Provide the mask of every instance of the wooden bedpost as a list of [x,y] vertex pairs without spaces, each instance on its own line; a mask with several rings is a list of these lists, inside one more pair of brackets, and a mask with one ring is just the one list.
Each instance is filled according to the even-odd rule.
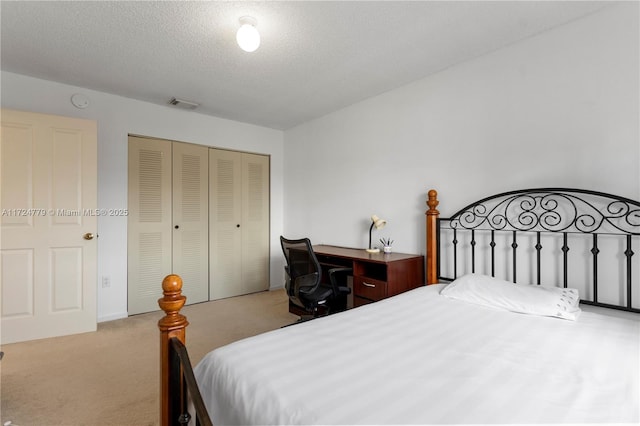
[[437,237],[437,220],[439,216],[439,212],[436,208],[440,202],[437,199],[437,190],[431,189],[428,193],[428,199],[426,203],[429,208],[426,212],[426,250],[427,254],[426,277],[426,285],[438,283],[438,258],[437,254],[438,250]]
[[172,274],[165,277],[162,283],[163,292],[164,296],[158,300],[159,307],[167,314],[157,323],[160,330],[160,368],[161,382],[160,415],[160,424],[163,426],[169,426],[171,422],[169,417],[170,413],[171,388],[170,390],[170,358],[169,354],[170,344],[170,338],[177,337],[184,345],[185,341],[185,330],[188,325],[186,317],[180,314],[180,309],[185,305],[186,297],[181,294],[181,290],[183,285],[182,279],[177,275]]

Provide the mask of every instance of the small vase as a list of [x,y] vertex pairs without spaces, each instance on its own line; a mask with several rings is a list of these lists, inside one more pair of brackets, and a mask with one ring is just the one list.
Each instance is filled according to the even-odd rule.
[[384,246],[383,248],[383,252],[386,253],[391,253],[392,251],[392,247],[390,246]]

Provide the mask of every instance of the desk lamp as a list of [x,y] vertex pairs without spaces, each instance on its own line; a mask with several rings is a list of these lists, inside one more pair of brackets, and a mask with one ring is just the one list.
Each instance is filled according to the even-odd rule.
[[371,217],[372,223],[370,227],[369,234],[369,248],[365,250],[370,253],[376,253],[380,251],[378,248],[372,248],[372,233],[374,226],[377,230],[382,228],[386,225],[387,221],[383,219],[381,219],[376,215],[372,215]]

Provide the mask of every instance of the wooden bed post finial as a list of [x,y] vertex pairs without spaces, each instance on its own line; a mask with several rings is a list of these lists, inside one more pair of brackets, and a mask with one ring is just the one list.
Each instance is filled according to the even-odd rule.
[[433,189],[432,189],[428,191],[428,198],[427,202],[426,202],[429,208],[429,210],[425,213],[428,215],[439,215],[439,211],[435,208],[438,206],[439,202],[437,199],[437,191]]
[[426,252],[427,250],[426,281],[427,285],[438,283],[438,259],[437,252],[438,248],[437,239],[437,220],[439,216],[439,212],[437,209],[439,202],[437,198],[437,191],[433,189],[428,191],[428,198],[426,203],[429,208],[426,212]]
[[182,279],[177,275],[172,274],[165,277],[162,283],[163,293],[164,296],[158,300],[159,307],[167,314],[157,322],[160,330],[160,368],[161,386],[160,425],[167,426],[172,424],[170,417],[170,402],[171,398],[170,377],[171,366],[170,363],[170,339],[174,337],[178,338],[184,345],[185,341],[185,330],[189,323],[184,315],[180,315],[180,310],[184,305],[186,301],[186,297],[181,292],[183,284]]
[[183,282],[180,276],[172,274],[166,276],[162,282],[163,294],[164,296],[158,300],[158,304],[165,313],[165,317],[158,321],[158,325],[161,331],[170,331],[178,329],[184,329],[188,324],[186,317],[180,314],[180,310],[184,305],[186,301],[186,297],[182,295],[181,291],[183,286]]

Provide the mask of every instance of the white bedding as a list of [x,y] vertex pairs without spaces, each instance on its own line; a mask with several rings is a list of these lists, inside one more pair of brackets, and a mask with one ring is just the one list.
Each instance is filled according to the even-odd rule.
[[507,312],[470,304],[440,296],[441,284],[419,288],[389,299],[331,316],[292,326],[233,343],[209,353],[195,368],[196,379],[214,424],[334,424],[605,423],[639,423],[640,341],[640,321],[608,316],[586,311],[575,321]]

